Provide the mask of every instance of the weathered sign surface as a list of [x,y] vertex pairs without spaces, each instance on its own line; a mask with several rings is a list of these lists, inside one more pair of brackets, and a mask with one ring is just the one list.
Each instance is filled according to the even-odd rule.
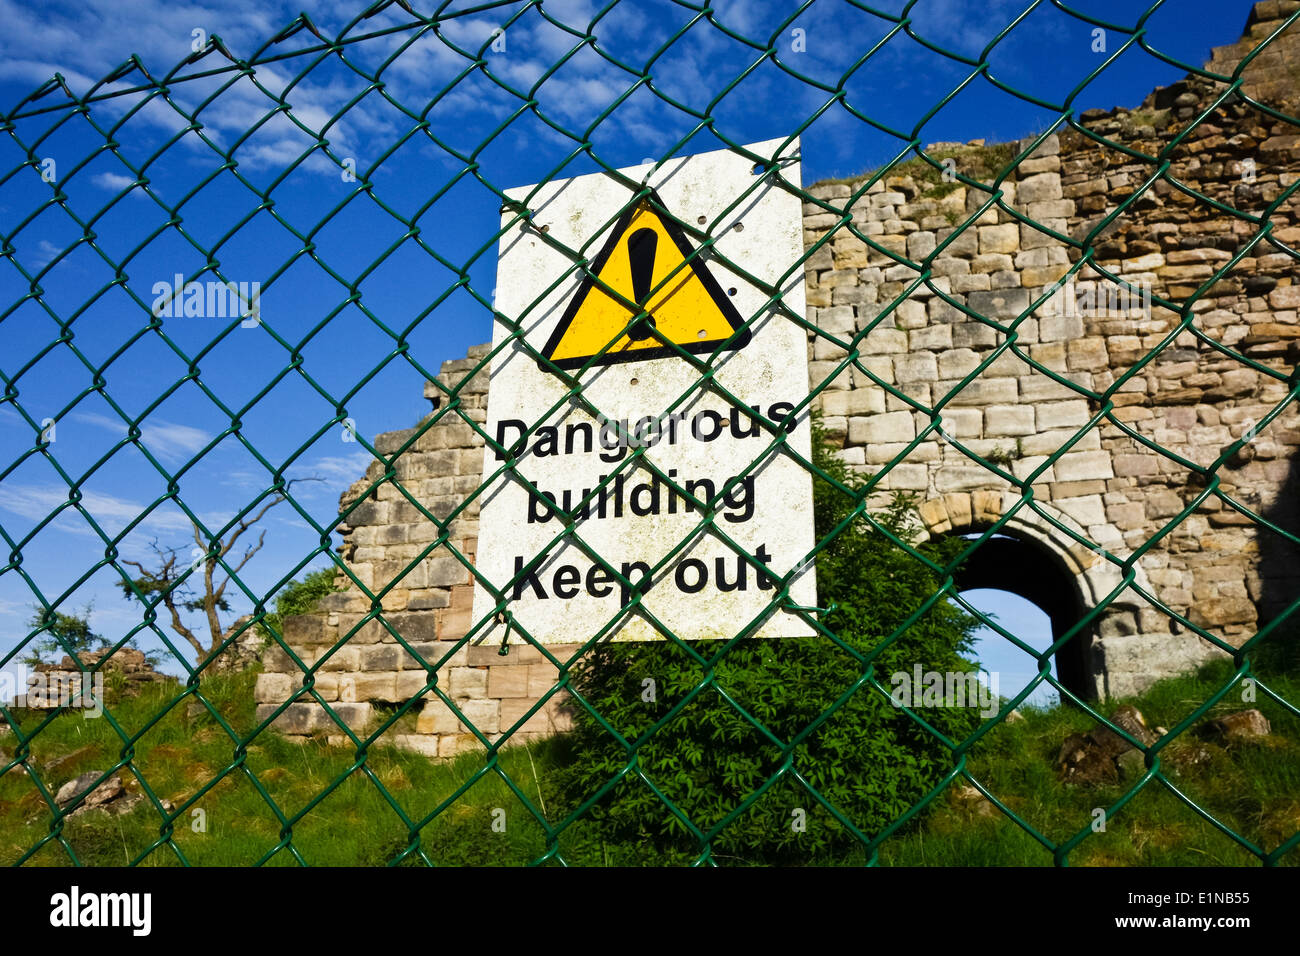
[[[513,473],[501,452],[487,448],[484,476],[497,475],[482,497],[476,566],[506,598],[515,623],[543,643],[574,643],[608,630],[616,640],[652,640],[668,630],[684,639],[725,638],[744,631],[762,637],[807,635],[811,628],[784,607],[815,605],[811,476],[789,453],[809,457],[810,427],[806,410],[795,411],[808,394],[806,333],[787,314],[804,315],[801,202],[741,154],[720,151],[619,171],[651,191],[642,198],[612,175],[598,174],[514,190],[507,195],[536,212],[531,222],[514,224],[501,239],[496,307],[505,317],[521,320],[530,352],[516,339],[496,354],[491,370],[487,433],[517,455]],[[779,157],[781,176],[799,185],[798,146],[794,142]],[[499,599],[480,583],[475,592],[474,618],[494,615]],[[747,147],[754,154],[772,158],[780,140]],[[711,365],[715,387],[707,387],[705,375],[682,352]],[[585,273],[561,247],[580,251],[589,264]],[[498,322],[493,346],[502,346],[512,333]],[[739,271],[782,293],[780,303]],[[780,580],[792,572],[789,595],[779,602]],[[559,510],[570,513],[576,535],[563,535],[569,523]],[[579,399],[564,374],[581,382]]]

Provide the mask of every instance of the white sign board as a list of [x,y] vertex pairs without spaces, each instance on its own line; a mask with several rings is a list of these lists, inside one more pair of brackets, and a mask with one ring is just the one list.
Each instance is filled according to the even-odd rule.
[[[494,356],[491,371],[486,432],[517,455],[515,473],[503,472],[482,492],[476,567],[510,599],[506,611],[541,643],[581,643],[606,630],[614,640],[655,640],[667,629],[682,639],[729,638],[745,630],[757,637],[806,636],[811,626],[783,605],[814,606],[812,477],[785,449],[810,457],[810,424],[806,410],[792,413],[808,395],[806,331],[767,302],[770,295],[726,266],[727,261],[772,287],[781,279],[784,308],[805,315],[803,268],[793,268],[803,255],[801,200],[736,152],[718,151],[619,171],[654,192],[638,203],[631,188],[603,172],[506,193],[536,213],[527,224],[504,212],[495,306],[502,315],[521,322],[527,344],[578,380],[589,411],[570,397],[570,386],[514,340]],[[739,401],[701,385],[704,377],[673,345],[713,364],[715,382]],[[480,583],[475,590],[474,619],[494,616],[498,599]],[[800,185],[797,140],[778,159],[783,178]],[[508,462],[490,445],[485,452],[485,483]],[[716,526],[732,543],[699,526],[710,501]],[[757,155],[773,158],[782,140],[746,147]],[[577,540],[562,536],[568,523],[550,504],[572,513]],[[643,587],[638,612],[619,614],[637,600],[637,591],[610,572]],[[589,259],[587,276],[557,244]],[[793,572],[788,599],[777,601],[780,579]],[[493,346],[506,344],[512,332],[498,321]],[[499,640],[504,624],[495,622],[482,636]],[[780,428],[764,428],[750,413],[751,408]]]

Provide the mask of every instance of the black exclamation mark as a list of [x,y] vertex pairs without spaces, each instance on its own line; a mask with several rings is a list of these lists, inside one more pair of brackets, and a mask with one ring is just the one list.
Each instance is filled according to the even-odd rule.
[[[653,229],[643,228],[631,234],[627,241],[630,267],[634,297],[637,305],[644,311],[652,287],[657,240],[657,235]],[[628,333],[630,340],[639,341],[650,337],[655,324],[653,317],[648,315],[635,321]]]

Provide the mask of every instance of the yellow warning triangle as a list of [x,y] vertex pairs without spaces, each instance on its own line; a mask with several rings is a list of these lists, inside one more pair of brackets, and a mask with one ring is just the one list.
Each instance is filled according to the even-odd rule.
[[[655,359],[677,355],[679,349],[692,353],[713,352],[726,342],[725,349],[739,349],[752,338],[748,328],[736,334],[743,322],[738,312],[672,218],[661,214],[665,207],[653,192],[623,214],[545,346],[543,355],[561,369]],[[641,308],[638,312],[606,291],[602,284]],[[678,347],[667,346],[659,335]],[[647,314],[633,322],[642,310]]]

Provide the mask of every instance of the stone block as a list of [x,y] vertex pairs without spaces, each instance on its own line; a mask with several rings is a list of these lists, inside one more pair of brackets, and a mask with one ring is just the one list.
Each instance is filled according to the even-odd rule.
[[1186,506],[1181,497],[1176,492],[1168,490],[1159,490],[1151,492],[1144,496],[1143,502],[1149,519],[1165,519],[1178,515]]
[[[1068,400],[1077,397],[1078,393],[1044,374],[1039,373],[1019,377],[1018,382],[1021,401],[1034,403],[1057,400]],[[1044,427],[1040,422],[1040,427]]]
[[954,349],[943,351],[938,357],[938,371],[941,379],[960,379],[971,373],[980,363],[980,355],[973,350],[968,348]]
[[[1024,455],[1047,455],[1056,453],[1067,443],[1075,438],[1077,431],[1069,428],[1041,431],[1031,435],[1027,435],[1020,439],[1020,449]],[[1073,451],[1095,451],[1101,448],[1100,434],[1094,428],[1071,446]]]
[[503,664],[490,667],[487,694],[489,698],[523,697],[528,695],[528,678],[530,665],[510,664]]
[[466,733],[459,733],[452,735],[444,735],[439,738],[439,758],[447,758],[454,757],[460,754],[481,749],[483,744],[472,734]]
[[970,494],[963,492],[958,493],[949,493],[944,496],[944,501],[952,527],[959,531],[969,528],[972,522],[973,514]]
[[497,734],[500,730],[500,712],[501,704],[498,700],[486,699],[470,699],[457,704],[464,717],[465,721],[484,735]]
[[[899,455],[907,451],[908,444],[903,443],[878,443],[868,445],[865,450],[866,461],[868,465],[879,465],[889,462]],[[924,442],[906,454],[910,460],[915,462],[939,461],[938,443],[934,442]]]
[[854,444],[902,443],[913,441],[916,436],[915,426],[912,413],[904,411],[875,415],[850,421],[849,430],[849,441]]
[[1098,479],[1106,479],[1114,477],[1110,454],[1103,451],[1097,452],[1070,452],[1063,455],[1054,462],[1053,470],[1058,481],[1074,481]]
[[378,644],[365,647],[361,649],[360,664],[361,669],[367,671],[398,671],[402,665],[402,659],[410,656],[397,644]]
[[1062,199],[1061,179],[1059,173],[1045,172],[1029,176],[1017,182],[1017,200],[1023,206],[1032,203],[1057,200]]
[[1053,507],[1058,508],[1082,526],[1087,527],[1105,524],[1106,520],[1105,508],[1100,494],[1081,497],[1071,498],[1061,498],[1054,496],[1052,500]]
[[953,344],[955,348],[970,348],[981,349],[993,347],[997,340],[997,333],[993,328],[977,321],[964,321],[953,326]]
[[1082,399],[1040,403],[1036,407],[1038,429],[1044,430],[1070,427],[1077,428],[1086,425],[1090,418],[1088,402]]
[[486,698],[488,689],[488,667],[454,667],[450,669],[448,694],[456,699],[475,698]]
[[1253,602],[1247,598],[1237,597],[1211,597],[1198,600],[1192,605],[1188,617],[1192,623],[1208,629],[1234,624],[1254,624],[1257,619],[1257,611]]
[[980,254],[999,253],[1013,253],[1019,249],[1019,227],[1016,222],[995,225],[978,227],[979,247]]
[[355,690],[355,701],[361,702],[368,701],[395,702],[398,698],[396,691],[397,672],[359,673],[351,676]]
[[907,238],[906,245],[908,258],[918,262],[933,253],[936,247],[935,233],[928,231],[918,231],[910,234]]
[[937,361],[934,355],[922,352],[897,357],[894,364],[896,381],[900,384],[923,383],[935,381],[938,377]]
[[296,687],[288,674],[262,672],[258,675],[255,687],[254,697],[255,703],[281,703],[287,699]]
[[295,647],[332,643],[337,639],[337,628],[330,626],[325,614],[302,614],[285,617],[283,627],[283,636],[286,642]]
[[933,325],[915,329],[909,332],[909,346],[913,352],[928,350],[936,351],[947,350],[952,347],[952,330],[950,325]]
[[979,438],[983,437],[984,412],[978,407],[954,407],[950,405],[945,407],[941,415],[941,426],[948,435],[958,439]]
[[977,522],[993,523],[1002,516],[1002,494],[996,491],[978,490],[972,493],[971,497],[973,518]]
[[402,702],[426,693],[425,686],[430,681],[430,675],[423,668],[398,672],[396,683],[396,700]]
[[817,309],[814,321],[817,326],[832,334],[843,335],[852,333],[855,328],[855,313],[853,307],[849,306],[834,306],[836,307]]
[[946,465],[937,470],[935,476],[935,486],[938,491],[944,492],[984,490],[1006,484],[994,472],[977,465]]
[[971,269],[973,273],[990,273],[1010,271],[1015,267],[1011,256],[1003,253],[990,253],[976,256],[971,261]]
[[1225,653],[1192,634],[1140,634],[1131,636],[1100,638],[1094,644],[1098,670],[1095,690],[1101,696],[1111,698],[1137,696],[1161,679],[1187,673],[1212,659],[1227,657]]
[[542,663],[535,663],[528,666],[528,678],[526,696],[533,699],[537,699],[550,692],[559,679],[557,669],[547,661]]
[[462,728],[459,721],[450,707],[440,699],[433,698],[426,700],[418,715],[416,727],[418,734],[454,734],[460,732]]
[[1035,422],[1034,407],[1027,405],[991,405],[984,408],[984,435],[989,438],[1008,437],[1031,435],[1035,432]]
[[[992,379],[980,377],[973,380],[954,396],[950,404],[960,406],[986,406],[992,404],[1011,404],[1017,401],[1017,383],[1015,378],[996,378]],[[937,384],[936,395],[945,394],[960,383],[942,381]]]
[[433,554],[422,565],[425,572],[425,587],[448,587],[469,582],[471,577],[468,570],[456,557],[439,554]]
[[1107,368],[1109,364],[1109,358],[1104,338],[1098,336],[1074,339],[1067,342],[1068,366],[1070,370],[1097,370]]
[[927,530],[933,535],[945,534],[951,531],[953,526],[944,500],[936,498],[923,502],[917,509],[919,517]]
[[960,225],[952,229],[943,229],[936,232],[937,239],[942,242],[952,237],[943,250],[945,256],[954,257],[970,257],[979,253],[978,231],[976,226],[968,225]]
[[340,672],[357,671],[360,666],[359,648],[351,646],[346,646],[338,649],[321,665],[320,669],[324,671]]
[[974,275],[955,275],[951,277],[952,292],[962,294],[977,291],[987,291],[992,287],[989,274],[976,274]]
[[891,490],[914,491],[924,491],[928,489],[929,483],[929,470],[925,464],[901,463],[894,466],[885,478],[886,486]]
[[905,353],[908,349],[908,342],[907,331],[886,327],[887,319],[867,333],[862,344],[862,352],[869,354],[884,354]]
[[[531,700],[521,699],[507,699],[501,701],[499,723],[504,732],[522,719],[535,702]],[[553,732],[554,728],[551,715],[544,705],[517,729],[525,733],[534,732]]]
[[997,320],[1010,320],[1021,314],[1029,307],[1030,301],[1029,291],[1024,288],[1006,288],[982,292],[971,292],[968,299],[969,307],[987,318]]
[[1084,333],[1084,324],[1081,316],[1068,314],[1039,314],[1039,321],[1040,332],[1039,337],[1042,342],[1070,341],[1082,337]]
[[1143,454],[1118,454],[1114,456],[1114,468],[1117,477],[1138,477],[1155,475],[1159,473],[1159,462],[1158,457],[1154,452]]
[[823,414],[829,417],[838,416],[855,416],[881,413],[885,411],[885,391],[878,386],[870,385],[847,390],[825,391],[821,396]]

